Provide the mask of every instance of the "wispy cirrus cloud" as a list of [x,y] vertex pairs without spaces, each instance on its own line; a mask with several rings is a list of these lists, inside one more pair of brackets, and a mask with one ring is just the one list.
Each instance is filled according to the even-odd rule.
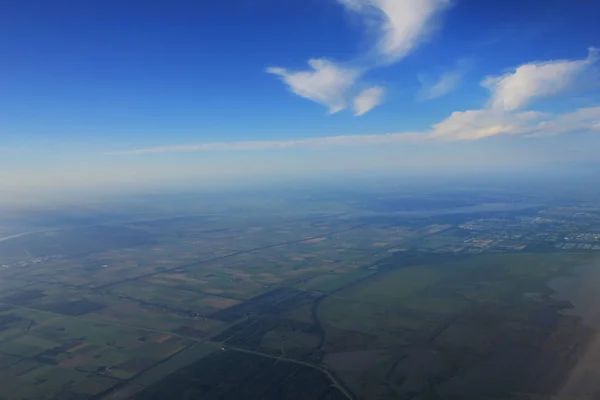
[[354,98],[354,111],[356,116],[360,116],[365,114],[377,106],[382,103],[385,95],[385,90],[380,87],[373,87],[364,90],[358,95]]
[[459,60],[453,67],[439,75],[437,78],[433,79],[429,76],[421,73],[418,78],[421,84],[421,88],[416,98],[421,101],[431,100],[442,97],[452,92],[459,86],[465,75],[469,71],[470,63],[466,60]]
[[110,155],[137,155],[159,153],[181,152],[204,151],[249,151],[274,150],[296,148],[310,148],[317,149],[322,148],[379,145],[384,145],[394,143],[402,143],[419,141],[423,139],[422,133],[393,133],[391,134],[349,135],[332,136],[327,137],[304,139],[279,140],[275,141],[256,141],[222,142],[175,146],[167,146],[136,149],[110,153]]
[[402,132],[385,134],[343,135],[317,138],[264,141],[221,142],[174,146],[163,146],[128,150],[111,153],[111,155],[136,155],[179,152],[240,151],[257,151],[302,148],[320,149],[325,148],[394,145],[406,143],[418,143],[430,141],[471,141],[499,135],[522,136],[540,136],[564,134],[591,131],[600,131],[600,106],[579,109],[569,113],[559,114],[548,114],[531,111],[507,113],[490,109],[472,110],[457,112],[423,132]]
[[422,42],[435,27],[436,17],[451,4],[449,0],[336,0],[347,10],[363,18],[367,26],[374,36],[373,43],[368,53],[346,63],[341,63],[321,58],[309,59],[310,70],[296,71],[280,67],[268,67],[267,72],[279,76],[288,86],[291,91],[297,95],[328,107],[330,115],[345,109],[351,104],[355,103],[355,116],[363,115],[381,102],[382,96],[378,96],[379,102],[372,102],[373,106],[356,110],[356,102],[363,104],[365,92],[372,95],[376,93],[371,89],[365,89],[361,92],[360,78],[371,69],[399,61]]
[[416,47],[423,42],[435,27],[436,18],[451,4],[450,0],[337,0],[350,11],[357,13],[363,17],[368,25],[374,31],[375,41],[373,48],[379,63],[392,62],[400,60]]

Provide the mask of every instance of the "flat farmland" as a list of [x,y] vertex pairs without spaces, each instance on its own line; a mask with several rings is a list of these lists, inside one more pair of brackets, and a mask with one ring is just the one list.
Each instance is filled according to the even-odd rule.
[[132,378],[194,345],[195,341],[173,334],[160,333],[122,325],[108,324],[87,319],[77,319],[66,316],[55,316],[48,312],[17,308],[3,311],[0,317],[5,322],[0,337],[0,352],[5,360],[9,360],[0,370],[3,381],[10,382],[15,378],[21,389],[14,392],[14,386],[1,385],[0,394],[5,395],[17,393],[27,398],[37,393],[51,394],[78,393],[88,395],[96,395]]
[[[436,391],[452,398],[460,393],[475,393],[475,389],[464,387],[473,380],[462,378],[462,368],[482,362],[495,374],[497,381],[516,381],[515,373],[502,357],[496,358],[495,349],[500,347],[529,365],[536,364],[540,381],[521,381],[521,385],[539,388],[539,382],[546,382],[549,388],[554,375],[565,370],[541,367],[547,354],[541,349],[529,352],[514,350],[546,342],[546,337],[556,324],[569,324],[555,310],[561,304],[544,297],[552,292],[547,285],[552,277],[567,274],[576,266],[589,262],[590,254],[524,254],[489,254],[470,257],[459,261],[390,269],[330,295],[319,304],[318,317],[326,331],[322,349],[329,355],[324,360],[350,387],[360,398],[402,398],[412,391],[428,390],[426,382],[434,379],[440,382]],[[586,329],[579,324],[577,336],[586,335]],[[529,300],[530,293],[538,293],[536,302]],[[467,369],[466,375],[485,373]],[[569,340],[555,344],[564,349]],[[494,379],[488,379],[489,387],[495,387]],[[351,364],[339,360],[356,360]],[[555,360],[555,366],[565,364]]]
[[[235,311],[245,303],[277,288],[323,273],[322,263],[333,262],[322,235],[331,235],[332,230],[346,230],[349,226],[314,226],[298,219],[285,223],[280,220],[260,225],[255,222],[236,221],[229,227],[198,226],[199,220],[167,223],[136,223],[124,228],[128,235],[150,238],[145,242],[139,241],[133,246],[90,246],[91,252],[73,250],[45,257],[58,239],[57,251],[71,244],[66,234],[48,238],[49,246],[40,248],[40,257],[15,268],[1,269],[3,294],[0,300],[0,374],[4,383],[0,388],[0,396],[19,396],[24,399],[87,397],[127,398],[220,348],[219,342],[202,342],[219,335],[245,315]],[[287,347],[290,352],[317,345],[320,339],[318,335],[306,333],[287,341],[285,324],[279,333],[273,331],[260,347]],[[256,302],[246,309],[262,312],[270,303]],[[306,242],[297,249],[289,248],[287,254],[284,247]],[[328,382],[321,372],[316,371],[316,375]]]
[[[574,266],[587,262],[590,254],[495,251],[477,255],[451,250],[466,240],[453,220],[465,221],[457,216],[409,220],[360,214],[233,218],[222,215],[135,222],[88,231],[93,239],[102,231],[128,239],[116,244],[109,239],[85,246],[67,234],[44,236],[34,255],[0,270],[0,396],[31,400],[188,398],[229,399],[237,398],[354,399],[363,400],[425,398],[457,399],[469,379],[488,380],[491,388],[499,385],[488,376],[497,376],[515,390],[534,390],[531,381],[519,385],[501,353],[516,355],[527,365],[540,365],[545,356],[563,366],[575,352],[568,337],[583,339],[592,334],[574,318],[558,313],[566,303],[553,300],[547,282],[557,276],[568,275]],[[496,394],[476,385],[471,399],[486,399]],[[10,250],[11,258],[27,247],[28,241]],[[553,375],[543,367],[540,382],[550,381]]]

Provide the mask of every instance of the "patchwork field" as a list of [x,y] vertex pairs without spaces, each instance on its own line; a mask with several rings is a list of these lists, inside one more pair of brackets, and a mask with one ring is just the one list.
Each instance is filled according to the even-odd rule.
[[[557,299],[548,283],[558,277],[573,277],[579,265],[589,265],[594,256],[591,252],[539,251],[480,251],[479,247],[456,251],[456,246],[465,240],[458,226],[471,220],[455,216],[406,221],[369,216],[327,216],[242,219],[214,217],[137,222],[104,229],[76,230],[70,238],[65,232],[28,238],[7,253],[0,276],[0,399],[39,400],[204,398],[209,399],[428,399],[469,400],[518,398],[516,392],[551,396],[560,380],[582,355],[584,345],[596,332],[565,311],[570,305],[568,299]],[[85,244],[110,231],[119,241],[107,240]],[[13,263],[19,251],[32,256]],[[28,248],[34,238],[44,242]],[[476,245],[488,246],[487,239]]]

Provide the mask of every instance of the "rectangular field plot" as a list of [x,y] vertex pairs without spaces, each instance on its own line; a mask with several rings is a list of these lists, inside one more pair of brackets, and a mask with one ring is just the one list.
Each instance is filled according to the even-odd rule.
[[137,400],[160,400],[168,398],[198,398],[209,400],[226,399],[242,399],[257,400],[262,398],[287,400],[288,399],[317,399],[340,400],[348,399],[334,386],[324,373],[316,369],[291,363],[287,363],[260,356],[229,351],[218,351],[143,390],[133,398]]

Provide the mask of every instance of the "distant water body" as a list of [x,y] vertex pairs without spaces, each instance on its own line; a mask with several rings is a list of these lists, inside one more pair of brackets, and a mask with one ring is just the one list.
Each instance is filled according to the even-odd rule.
[[557,394],[557,398],[563,399],[594,400],[600,398],[600,370],[598,366],[600,362],[600,290],[600,256],[596,261],[576,269],[573,276],[556,278],[549,285],[556,293],[555,298],[569,301],[573,304],[573,308],[561,311],[567,315],[574,315],[580,317],[585,324],[599,331],[586,345],[585,352],[580,356],[561,389]]
[[566,315],[574,315],[582,318],[583,322],[594,329],[600,329],[600,257],[594,261],[584,266],[576,268],[573,275],[555,278],[549,283],[549,287],[557,293],[553,296],[558,300],[562,300],[569,301],[574,307],[561,312]]

